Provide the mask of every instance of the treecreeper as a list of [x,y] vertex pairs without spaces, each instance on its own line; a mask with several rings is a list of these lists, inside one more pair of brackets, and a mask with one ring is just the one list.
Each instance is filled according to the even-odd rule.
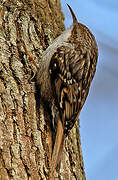
[[49,114],[52,131],[52,165],[51,174],[53,174],[56,168],[60,163],[64,145],[65,138],[67,137],[69,132],[73,127],[78,117],[87,97],[92,79],[93,79],[96,70],[96,66],[98,55],[98,49],[95,38],[89,29],[84,25],[78,22],[76,17],[71,7],[68,5],[70,11],[73,19],[73,23],[71,27],[65,31],[53,41],[53,42],[44,52],[42,57],[40,66],[38,70],[37,77],[37,83],[40,88],[40,95],[45,107],[47,104],[47,111]]

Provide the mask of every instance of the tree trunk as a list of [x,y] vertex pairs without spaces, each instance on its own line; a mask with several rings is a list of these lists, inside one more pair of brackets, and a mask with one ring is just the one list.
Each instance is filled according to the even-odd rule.
[[[36,87],[35,75],[37,71],[36,65],[40,66],[39,60],[40,60],[43,52],[53,40],[56,37],[64,30],[64,17],[61,10],[60,1],[50,0],[4,0],[0,0],[0,180],[8,180],[12,179],[17,180],[26,180],[24,179],[34,180],[43,179],[41,180],[49,179],[49,174],[51,166],[51,140],[50,129],[46,121],[46,114],[43,107],[41,105],[39,100],[40,96]],[[78,121],[66,139],[63,156],[60,168],[55,172],[54,177],[55,179],[72,180],[76,179],[79,180],[85,180],[85,176],[81,148]],[[33,58],[35,62],[32,62]]]

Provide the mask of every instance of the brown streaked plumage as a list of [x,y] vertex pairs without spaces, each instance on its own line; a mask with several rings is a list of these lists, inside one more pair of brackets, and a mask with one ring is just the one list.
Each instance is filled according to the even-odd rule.
[[90,85],[95,73],[98,54],[98,50],[96,42],[94,37],[90,31],[84,24],[78,23],[73,11],[69,5],[68,6],[73,18],[73,23],[70,29],[61,34],[47,49],[44,53],[39,70],[37,78],[37,81],[40,86],[40,90],[42,99],[48,103],[51,111],[50,112],[52,115],[52,131],[53,147],[52,159],[53,165],[51,174],[53,174],[54,171],[61,158],[60,158],[63,150],[64,140],[65,138],[73,127],[78,116],[82,108],[87,97]]

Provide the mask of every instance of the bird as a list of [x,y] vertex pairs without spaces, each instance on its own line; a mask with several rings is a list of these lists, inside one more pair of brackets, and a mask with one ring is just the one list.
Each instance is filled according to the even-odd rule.
[[77,21],[77,19],[71,7],[67,4],[68,7],[72,16],[73,22],[70,28],[65,31],[55,39],[49,47],[44,51],[38,71],[37,76],[37,83],[40,89],[40,96],[44,105],[46,108],[50,118],[49,117],[50,124],[52,131],[52,169],[51,171],[53,175],[56,168],[61,161],[61,156],[62,156],[65,138],[66,138],[73,127],[78,117],[87,97],[89,91],[90,85],[95,74],[98,56],[98,47],[94,36],[88,28],[84,25]]

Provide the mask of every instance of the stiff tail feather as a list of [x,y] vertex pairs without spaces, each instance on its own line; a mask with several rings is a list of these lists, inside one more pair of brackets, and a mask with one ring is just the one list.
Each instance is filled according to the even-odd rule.
[[64,132],[62,123],[59,117],[58,121],[57,132],[55,142],[53,151],[52,156],[52,165],[51,174],[53,175],[54,172],[57,166],[57,164],[58,166],[60,162],[62,157],[64,142]]

